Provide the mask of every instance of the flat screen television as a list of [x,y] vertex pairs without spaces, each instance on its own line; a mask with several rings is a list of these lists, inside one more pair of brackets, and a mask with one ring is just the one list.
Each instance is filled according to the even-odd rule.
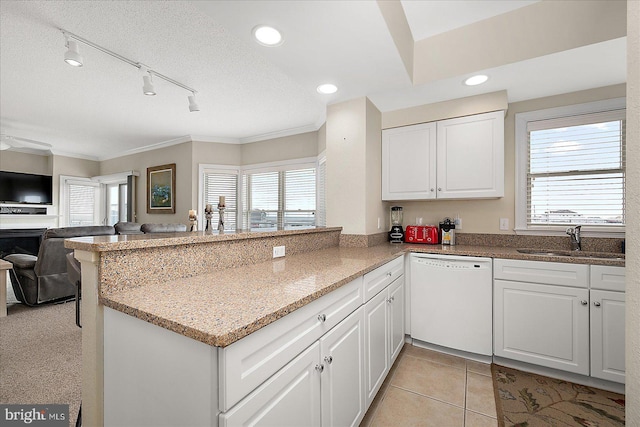
[[15,204],[29,204],[52,205],[53,198],[52,176],[0,171],[0,203]]

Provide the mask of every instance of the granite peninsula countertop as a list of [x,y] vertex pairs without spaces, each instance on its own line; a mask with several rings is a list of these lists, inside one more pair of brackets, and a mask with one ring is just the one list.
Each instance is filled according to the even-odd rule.
[[403,245],[392,245],[386,244],[368,248],[332,248],[299,254],[236,268],[228,268],[212,273],[145,286],[124,289],[100,296],[100,302],[106,306],[213,346],[225,347],[297,309],[405,253]]

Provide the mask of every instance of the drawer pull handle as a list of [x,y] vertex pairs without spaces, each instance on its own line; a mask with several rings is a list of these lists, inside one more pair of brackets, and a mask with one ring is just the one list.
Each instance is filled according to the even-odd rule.
[[322,314],[318,315],[318,320],[321,322],[325,322],[326,320],[326,316],[325,314]]
[[601,303],[596,301],[593,302],[594,306],[599,307],[601,306]]
[[315,368],[318,372],[322,373],[324,369],[324,365],[320,364],[319,364],[315,366]]
[[331,364],[333,360],[332,356],[326,356],[325,355],[324,360],[327,364]]
[[588,302],[586,300],[582,300],[581,303],[583,306],[586,305],[588,305]]

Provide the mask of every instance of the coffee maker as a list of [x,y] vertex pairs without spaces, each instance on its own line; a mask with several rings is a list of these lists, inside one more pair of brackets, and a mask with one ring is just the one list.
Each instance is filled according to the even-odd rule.
[[404,243],[404,230],[402,225],[403,223],[403,208],[398,206],[392,206],[391,209],[391,228],[389,232],[389,241],[392,243]]

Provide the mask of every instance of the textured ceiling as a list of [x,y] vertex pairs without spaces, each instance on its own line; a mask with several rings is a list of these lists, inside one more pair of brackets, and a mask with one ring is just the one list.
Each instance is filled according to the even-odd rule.
[[[51,145],[54,153],[103,159],[171,141],[188,139],[240,143],[315,130],[324,122],[327,104],[367,96],[383,111],[505,89],[511,101],[625,82],[624,38],[492,69],[490,83],[473,89],[461,86],[460,75],[418,86],[413,86],[376,1],[0,1],[0,9],[0,127],[3,134]],[[417,40],[534,3],[529,1],[402,1],[412,35]],[[198,91],[199,113],[189,113],[186,91],[156,78],[157,97],[143,96],[141,71],[80,43],[85,66],[75,69],[62,62],[65,46],[60,27],[130,59],[137,61]],[[286,40],[278,48],[266,48],[252,41],[251,30],[257,24],[272,24],[281,30]],[[331,96],[316,94],[316,85],[327,82],[338,84],[339,92]],[[594,57],[602,66],[593,67]]]

